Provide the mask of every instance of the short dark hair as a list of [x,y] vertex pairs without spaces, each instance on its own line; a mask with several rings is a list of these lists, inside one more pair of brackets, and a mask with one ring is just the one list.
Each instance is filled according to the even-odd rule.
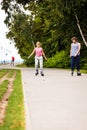
[[72,36],[71,41],[75,40],[77,41],[79,40],[75,37],[73,37]]

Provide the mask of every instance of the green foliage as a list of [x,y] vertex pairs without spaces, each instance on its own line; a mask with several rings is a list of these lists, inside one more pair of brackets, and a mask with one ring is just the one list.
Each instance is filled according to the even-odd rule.
[[48,59],[46,63],[45,61],[45,67],[49,67],[54,68],[54,67],[61,68],[68,68],[69,66],[69,55],[68,57],[65,51],[60,51],[62,52],[57,52],[56,55]]
[[85,70],[81,70],[81,73],[83,73],[87,74],[87,69],[83,69]]
[[27,59],[27,58],[29,54],[32,50],[33,48],[31,36],[31,31],[30,24],[32,24],[28,21],[28,17],[23,13],[19,13],[21,14],[15,14],[13,17],[12,25],[10,27],[9,31],[7,35],[7,39],[8,38],[12,40],[16,43],[15,45],[18,49],[18,53],[20,54],[23,59]]
[[87,70],[87,63],[84,63],[83,67],[82,68],[86,70]]
[[34,58],[32,55],[32,57],[24,62],[25,63],[27,67],[34,67],[34,61],[35,63]]
[[[74,36],[78,37],[78,38],[82,45],[82,51],[81,56],[83,60],[81,63],[81,66],[85,66],[83,65],[87,63],[87,50],[83,42],[78,29],[75,16],[77,13],[77,15],[79,19],[82,30],[84,35],[87,41],[87,27],[86,22],[87,24],[87,17],[86,19],[87,13],[87,0],[78,0],[80,1],[74,0],[69,1],[67,0],[42,0],[41,2],[38,0],[39,1],[32,0],[34,1],[28,1],[24,0],[24,2],[19,0],[20,1],[15,0],[15,2],[14,7],[13,4],[14,2],[10,2],[13,0],[9,0],[5,1],[3,0],[2,8],[10,15],[7,16],[10,17],[10,21],[9,18],[8,18],[6,23],[9,25],[9,31],[6,37],[12,39],[15,43],[16,46],[19,51],[19,53],[21,56],[25,61],[28,66],[31,64],[33,64],[33,58],[29,61],[27,58],[30,53],[31,53],[33,49],[33,45],[32,42],[36,43],[36,41],[40,41],[42,42],[42,46],[48,58],[53,57],[58,52],[62,51],[62,50],[69,54],[70,47],[71,41],[71,37]],[[31,13],[27,15],[21,10],[20,5],[22,5],[22,8],[25,10],[30,12]],[[7,2],[7,5],[6,3],[4,2]],[[9,10],[13,9],[12,10],[12,11]]]

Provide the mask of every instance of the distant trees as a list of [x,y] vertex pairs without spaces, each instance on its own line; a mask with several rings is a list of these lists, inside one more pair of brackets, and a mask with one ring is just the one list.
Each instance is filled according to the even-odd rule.
[[[15,44],[19,51],[19,53],[22,57],[24,59],[28,62],[27,57],[33,48],[33,46],[32,41],[36,42],[37,41],[41,41],[46,54],[48,57],[52,57],[56,55],[57,52],[61,52],[63,50],[65,51],[67,56],[69,55],[69,50],[71,41],[70,40],[73,35],[77,36],[82,44],[82,56],[84,60],[82,61],[82,65],[84,65],[87,61],[86,62],[87,56],[87,51],[85,46],[82,41],[76,22],[75,14],[76,15],[78,15],[80,22],[81,27],[83,32],[86,39],[87,41],[87,27],[86,22],[87,24],[87,17],[86,19],[87,13],[87,0],[78,0],[80,1],[74,0],[48,0],[13,0],[15,1],[9,0],[3,0],[2,5],[2,10],[3,8],[8,15],[5,21],[9,29],[9,31],[7,35],[7,38],[9,38],[15,41],[16,44]],[[25,11],[29,11],[30,13],[31,14],[26,14]]]

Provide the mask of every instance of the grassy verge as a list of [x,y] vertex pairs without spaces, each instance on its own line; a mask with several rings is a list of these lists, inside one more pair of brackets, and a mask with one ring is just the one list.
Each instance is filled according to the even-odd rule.
[[26,68],[27,67],[25,63],[20,64],[16,65],[16,67],[22,67]]
[[1,101],[2,97],[6,91],[8,87],[8,82],[9,84],[8,80],[6,80],[1,84],[0,85],[0,99]]
[[81,70],[81,73],[83,73],[87,74],[87,70]]
[[1,78],[10,71],[8,70],[3,69],[1,70],[0,71],[0,78]]
[[14,74],[15,70],[14,69],[10,70],[10,71],[7,77],[9,78],[13,78],[12,77]]
[[22,87],[21,76],[21,72],[19,70],[15,70],[17,74],[13,84],[13,87],[14,89],[10,97],[9,98],[8,106],[6,112],[4,123],[0,126],[0,130],[25,130],[25,124],[24,111],[24,107],[23,92]]

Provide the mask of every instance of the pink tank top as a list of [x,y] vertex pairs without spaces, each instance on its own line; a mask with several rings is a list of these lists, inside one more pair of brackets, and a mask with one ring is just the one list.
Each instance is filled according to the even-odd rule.
[[37,46],[35,49],[36,56],[40,57],[41,56],[43,55],[43,52],[41,47],[38,48]]

